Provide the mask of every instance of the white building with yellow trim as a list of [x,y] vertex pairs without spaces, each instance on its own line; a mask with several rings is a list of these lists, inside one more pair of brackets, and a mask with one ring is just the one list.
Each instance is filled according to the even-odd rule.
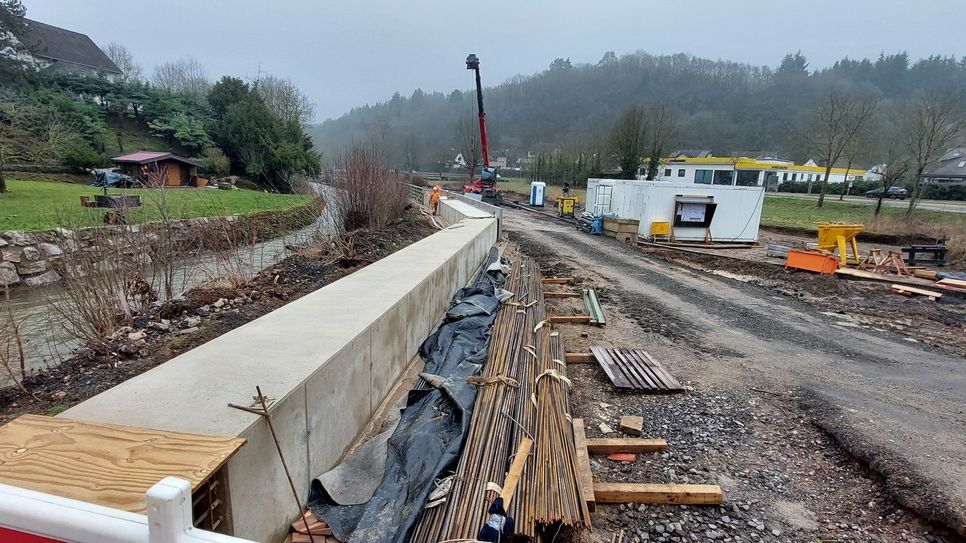
[[[804,165],[797,165],[791,162],[774,159],[764,159],[717,157],[691,158],[663,158],[655,180],[712,185],[753,186],[774,187],[783,182],[815,183],[821,181],[825,173],[825,168],[810,161]],[[864,170],[857,168],[831,168],[829,183],[851,182],[862,178],[865,174]],[[637,179],[644,179],[644,175],[639,175]],[[641,169],[646,169],[646,163]]]

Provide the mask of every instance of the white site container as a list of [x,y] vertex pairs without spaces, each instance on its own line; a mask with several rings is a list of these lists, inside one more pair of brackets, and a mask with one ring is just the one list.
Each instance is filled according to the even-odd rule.
[[[649,237],[652,222],[670,222],[675,239],[681,241],[704,241],[708,229],[714,242],[757,242],[765,187],[755,186],[708,185],[686,182],[648,181],[607,179],[587,179],[587,210],[593,213],[616,212],[620,218],[640,220],[639,234],[643,237]],[[680,201],[693,201],[703,198],[717,204],[709,228],[675,224],[676,204]]]
[[530,206],[545,206],[546,183],[537,181],[533,181],[530,186]]

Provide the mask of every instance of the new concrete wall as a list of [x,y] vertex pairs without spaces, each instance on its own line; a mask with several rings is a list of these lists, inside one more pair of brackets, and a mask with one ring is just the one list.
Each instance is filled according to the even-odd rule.
[[[266,422],[256,415],[227,407],[228,403],[251,405],[257,384],[268,397],[276,399],[271,409],[276,430],[301,499],[305,500],[311,478],[333,467],[367,423],[425,339],[437,325],[455,291],[470,281],[498,237],[495,218],[467,218],[371,265],[63,412],[63,417],[93,421],[246,438],[249,442],[227,463],[235,535],[259,541],[281,541],[295,514],[293,500]],[[459,220],[464,205],[442,204],[444,212]]]

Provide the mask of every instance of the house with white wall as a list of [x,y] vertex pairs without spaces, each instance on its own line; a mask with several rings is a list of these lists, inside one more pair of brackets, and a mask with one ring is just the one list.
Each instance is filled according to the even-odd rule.
[[[751,186],[759,186],[772,187],[784,182],[798,182],[807,183],[822,181],[826,168],[816,165],[797,165],[792,162],[776,158],[719,157],[710,156],[697,158],[679,156],[662,160],[655,180],[712,185]],[[859,168],[832,168],[829,178],[829,183],[838,183],[857,180],[866,172]],[[644,179],[644,175],[639,175],[638,179]]]

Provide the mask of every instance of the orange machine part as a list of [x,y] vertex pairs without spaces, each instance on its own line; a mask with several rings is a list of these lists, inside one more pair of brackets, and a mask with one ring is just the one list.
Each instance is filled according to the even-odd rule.
[[818,251],[810,251],[793,249],[789,250],[785,264],[785,269],[797,269],[809,271],[822,274],[832,274],[839,268],[839,261],[835,256],[826,252]]

